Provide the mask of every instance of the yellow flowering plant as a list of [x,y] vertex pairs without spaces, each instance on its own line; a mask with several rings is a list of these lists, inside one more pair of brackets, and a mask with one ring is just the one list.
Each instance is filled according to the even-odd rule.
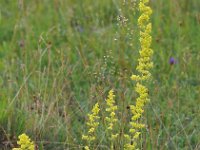
[[117,107],[115,104],[114,96],[115,98],[114,91],[112,90],[110,90],[108,96],[107,100],[106,98],[106,103],[107,107],[106,110],[109,114],[105,119],[107,123],[107,129],[110,137],[111,145],[111,150],[115,149],[114,148],[114,142],[117,137],[118,137],[118,133],[114,133],[114,127],[117,123],[118,119],[116,115]]
[[88,129],[87,135],[83,135],[82,138],[84,140],[88,143],[87,144],[84,148],[86,149],[84,150],[90,150],[91,142],[93,142],[96,138],[95,133],[97,128],[99,124],[99,114],[100,108],[99,110],[99,105],[100,104],[96,103],[93,108],[92,111],[92,113],[90,114],[88,114],[88,119],[87,123]]
[[21,134],[18,138],[20,139],[17,141],[17,144],[21,147],[17,148],[13,148],[12,150],[34,150],[35,148],[34,149],[34,144],[29,137],[25,134]]
[[129,134],[125,134],[125,138],[127,139],[127,143],[123,147],[128,150],[132,150],[136,149],[137,145],[137,141],[139,137],[140,133],[140,129],[145,127],[145,125],[141,123],[139,123],[139,119],[141,118],[142,114],[144,111],[144,107],[147,101],[149,101],[148,95],[148,88],[144,86],[145,81],[149,80],[151,76],[151,74],[149,70],[153,67],[153,63],[151,61],[151,57],[154,51],[150,48],[151,46],[152,39],[151,35],[152,25],[150,21],[150,17],[152,13],[152,9],[148,6],[147,5],[149,1],[150,0],[140,0],[139,5],[140,16],[138,19],[138,25],[140,32],[139,31],[140,37],[140,44],[141,48],[139,52],[140,56],[138,60],[138,64],[136,68],[136,70],[140,73],[137,75],[132,75],[131,78],[132,80],[136,81],[135,91],[137,92],[139,96],[136,100],[136,104],[130,106],[131,111],[132,115],[131,119],[130,124]]

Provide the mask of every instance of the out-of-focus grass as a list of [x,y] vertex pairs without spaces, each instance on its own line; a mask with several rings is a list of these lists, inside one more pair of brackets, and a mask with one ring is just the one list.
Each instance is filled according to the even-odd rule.
[[[59,0],[50,1],[46,0],[22,1],[0,0],[1,19],[0,24],[0,105],[1,139],[2,143],[15,140],[17,135],[26,131],[40,147],[46,149],[62,149],[66,148],[75,149],[81,148],[81,135],[85,128],[84,124],[86,115],[96,101],[103,102],[109,89],[114,88],[118,99],[117,103],[123,113],[118,114],[122,119],[122,124],[127,121],[129,110],[126,109],[136,96],[132,89],[133,85],[130,78],[137,62],[138,50],[138,44],[132,41],[137,38],[136,34],[131,34],[130,29],[136,30],[136,24],[130,4],[122,5],[120,1],[110,0],[93,1],[89,0]],[[147,125],[142,138],[141,145],[144,149],[199,149],[200,127],[198,127],[200,110],[200,73],[199,69],[200,63],[200,33],[200,10],[200,1],[196,0],[192,1],[182,0],[175,1],[171,0],[152,0],[151,5],[154,11],[152,18],[153,24],[153,32],[154,66],[153,73],[154,79],[149,83],[151,99],[150,103],[146,108],[144,119]],[[170,56],[175,58],[176,64],[172,65],[168,63]],[[117,21],[118,16],[128,18],[128,22]],[[98,139],[105,139],[104,134],[100,131]],[[101,149],[105,149],[104,144]]]

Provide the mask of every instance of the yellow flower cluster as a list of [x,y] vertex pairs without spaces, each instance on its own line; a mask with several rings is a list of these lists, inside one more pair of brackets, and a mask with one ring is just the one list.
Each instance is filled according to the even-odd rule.
[[90,114],[88,114],[88,120],[87,124],[88,128],[88,133],[87,135],[83,135],[82,138],[82,139],[86,141],[88,145],[86,147],[85,145],[85,150],[90,150],[90,148],[89,147],[91,142],[95,140],[96,136],[95,138],[95,132],[99,124],[99,114],[100,108],[99,110],[99,105],[100,104],[96,103],[93,108],[92,111],[92,113]]
[[18,137],[19,139],[19,141],[17,141],[17,144],[20,145],[20,148],[14,148],[11,150],[34,150],[34,144],[26,134],[22,134]]
[[113,126],[116,121],[117,123],[117,120],[115,112],[117,109],[117,105],[116,107],[114,99],[115,95],[113,94],[113,90],[110,90],[109,93],[107,100],[106,98],[106,102],[107,106],[106,111],[110,113],[109,117],[106,117],[106,121],[109,123],[108,130],[113,130]]
[[139,73],[139,75],[133,75],[132,74],[131,79],[137,81],[136,88],[135,86],[135,90],[139,95],[139,96],[136,100],[136,104],[130,106],[131,111],[133,116],[132,117],[130,123],[130,127],[129,134],[125,134],[125,138],[127,139],[128,143],[125,144],[124,148],[128,150],[132,150],[136,149],[137,143],[137,138],[138,140],[140,134],[139,129],[144,128],[144,124],[141,124],[137,121],[141,118],[143,111],[144,113],[144,106],[147,101],[149,101],[148,96],[148,89],[143,85],[144,81],[147,81],[151,76],[151,72],[150,74],[149,69],[153,67],[153,63],[151,61],[151,57],[154,51],[150,48],[151,46],[152,39],[151,34],[152,26],[150,20],[150,16],[152,13],[152,9],[148,6],[147,5],[149,1],[150,0],[140,0],[139,5],[139,10],[141,14],[141,15],[138,19],[138,24],[140,31],[140,42],[141,48],[139,52],[140,53],[140,57],[138,60],[138,65],[136,69]]
[[115,112],[117,109],[117,105],[116,107],[114,99],[115,95],[113,94],[113,90],[110,90],[109,93],[108,98],[106,100],[106,104],[107,106],[106,111],[109,112],[109,117],[107,117],[105,118],[108,124],[108,125],[107,129],[109,130],[111,134],[110,137],[111,135],[110,141],[111,139],[111,150],[115,148],[113,148],[113,143],[116,138],[117,138],[118,134],[115,134],[113,130],[113,127],[114,125],[118,120],[116,116]]
[[139,7],[139,9],[141,13],[141,15],[138,20],[138,24],[140,31],[140,41],[141,49],[139,53],[140,53],[140,57],[138,60],[138,65],[136,69],[140,74],[141,75],[132,75],[132,80],[140,81],[149,79],[151,76],[151,72],[150,74],[149,69],[153,67],[153,63],[151,61],[151,57],[153,53],[153,50],[150,48],[152,40],[151,34],[152,26],[151,22],[148,20],[150,20],[150,16],[152,13],[152,9],[148,6],[145,5],[150,1],[148,0],[140,0]]

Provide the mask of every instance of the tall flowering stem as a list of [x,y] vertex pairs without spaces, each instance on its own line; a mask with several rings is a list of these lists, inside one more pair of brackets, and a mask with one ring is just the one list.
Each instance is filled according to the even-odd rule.
[[110,137],[111,144],[111,148],[109,149],[113,150],[114,148],[114,140],[118,137],[118,133],[114,133],[114,125],[116,125],[116,124],[118,120],[118,119],[115,112],[117,111],[117,106],[115,105],[115,101],[114,99],[115,95],[113,94],[114,92],[115,91],[111,90],[109,92],[108,98],[106,99],[106,103],[107,107],[106,110],[109,114],[109,116],[105,118],[108,125],[107,124],[107,129],[109,133]]
[[92,143],[96,138],[96,137],[95,133],[97,128],[99,124],[99,114],[100,108],[99,110],[99,105],[100,104],[96,103],[93,108],[92,111],[92,113],[90,114],[88,114],[88,120],[87,124],[88,128],[88,132],[87,135],[83,135],[82,138],[84,140],[88,143],[87,144],[84,148],[86,149],[84,150],[90,150],[91,141]]
[[138,60],[138,64],[136,68],[137,72],[138,70],[138,75],[132,75],[131,78],[132,80],[136,81],[135,91],[137,92],[139,96],[136,100],[136,104],[130,106],[132,117],[130,123],[130,125],[129,134],[125,134],[125,138],[126,137],[128,142],[125,145],[125,149],[132,150],[136,149],[137,145],[137,141],[139,137],[141,128],[144,128],[145,124],[139,123],[139,119],[141,118],[142,114],[144,111],[144,107],[147,101],[149,101],[148,94],[148,88],[143,84],[146,82],[150,79],[151,75],[150,71],[149,70],[153,67],[153,63],[151,60],[152,54],[153,56],[153,51],[151,48],[152,39],[151,35],[152,25],[150,21],[150,17],[152,13],[152,9],[148,6],[149,0],[140,0],[139,3],[139,10],[141,15],[138,19],[138,25],[140,32],[139,31],[140,37],[140,44],[141,48],[139,52],[140,56]]

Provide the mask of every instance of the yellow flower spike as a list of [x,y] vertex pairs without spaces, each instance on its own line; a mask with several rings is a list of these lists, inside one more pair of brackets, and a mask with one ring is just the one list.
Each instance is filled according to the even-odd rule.
[[90,150],[90,146],[91,142],[93,142],[96,138],[96,137],[95,133],[97,128],[99,124],[99,114],[100,108],[99,110],[99,105],[100,104],[96,103],[93,108],[92,111],[92,113],[90,114],[88,114],[88,122],[86,123],[88,127],[88,131],[87,135],[82,135],[82,139],[86,141],[88,145],[87,144],[84,148],[86,149],[84,150]]
[[148,95],[148,89],[142,84],[144,83],[150,79],[151,75],[150,71],[148,70],[153,67],[153,63],[151,60],[152,54],[153,56],[153,50],[149,47],[151,47],[152,39],[151,35],[152,25],[150,21],[150,17],[152,13],[152,9],[148,6],[147,5],[149,1],[150,0],[140,0],[139,2],[139,6],[140,16],[138,19],[139,34],[140,36],[139,40],[140,42],[140,49],[139,54],[138,64],[136,68],[139,74],[137,75],[133,74],[131,77],[132,80],[136,81],[135,91],[137,92],[139,96],[136,100],[136,104],[135,105],[131,105],[130,108],[132,115],[130,123],[129,135],[125,137],[127,139],[127,143],[125,143],[124,148],[126,150],[136,150],[137,144],[137,138],[138,140],[140,134],[139,130],[145,127],[145,125],[140,123],[139,122],[139,118],[140,119],[144,111],[144,107],[147,101],[148,102],[149,100]]
[[14,148],[11,150],[34,150],[34,144],[29,137],[25,134],[21,134],[18,138],[19,138],[19,142],[18,140],[17,143],[20,147],[21,148]]
[[117,107],[115,104],[114,96],[115,98],[114,91],[112,90],[110,90],[108,96],[107,100],[106,98],[106,104],[107,106],[106,111],[110,114],[108,115],[110,116],[106,117],[107,125],[108,123],[107,128],[109,131],[111,143],[111,150],[112,150],[114,146],[113,145],[115,139],[117,138],[118,134],[114,134],[114,128],[113,130],[114,123],[115,125],[118,120],[116,116],[115,110],[116,112],[117,108]]

